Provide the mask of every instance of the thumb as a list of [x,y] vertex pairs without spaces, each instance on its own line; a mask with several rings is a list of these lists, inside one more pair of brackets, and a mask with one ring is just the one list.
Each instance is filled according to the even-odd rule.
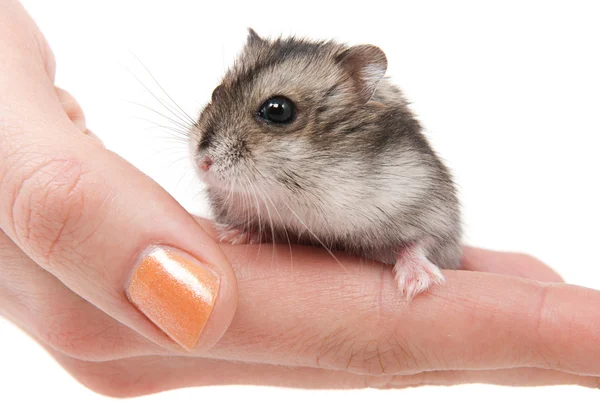
[[171,349],[201,352],[216,343],[229,326],[237,305],[237,286],[233,270],[216,243],[174,199],[153,181],[117,155],[103,148],[98,142],[83,134],[69,119],[60,103],[38,43],[30,33],[35,27],[18,3],[11,1],[0,15],[0,37],[10,37],[14,40],[0,42],[0,138],[0,228],[30,257],[76,293],[112,317],[159,344]]

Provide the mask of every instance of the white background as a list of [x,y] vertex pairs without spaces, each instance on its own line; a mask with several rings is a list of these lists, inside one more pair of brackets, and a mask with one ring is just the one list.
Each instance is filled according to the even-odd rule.
[[[206,209],[197,196],[201,189],[189,167],[185,145],[174,140],[168,130],[156,128],[138,116],[162,125],[170,123],[131,102],[139,103],[165,113],[161,106],[141,87],[135,76],[157,94],[161,92],[133,55],[139,57],[166,90],[190,114],[198,112],[245,39],[247,26],[252,26],[262,35],[296,34],[319,38],[336,38],[353,44],[374,43],[388,54],[390,75],[405,91],[427,130],[427,135],[455,173],[460,186],[469,243],[478,246],[531,253],[553,266],[571,283],[600,289],[600,263],[597,257],[600,221],[598,185],[600,130],[600,11],[590,2],[456,2],[363,2],[256,1],[235,3],[230,1],[108,1],[26,0],[24,4],[49,40],[58,60],[57,84],[74,94],[86,112],[89,127],[110,147],[160,183],[192,212],[204,213]],[[426,397],[467,400],[541,397],[555,399],[597,400],[598,391],[572,387],[523,389],[475,385],[450,388],[424,388],[394,391],[310,392],[296,390],[234,387],[187,389],[146,397],[150,400],[203,399],[227,397],[260,398],[264,400],[297,399],[329,400],[333,396],[346,399],[419,399]],[[29,399],[97,400],[105,398],[90,392],[68,376],[41,348],[7,322],[0,320],[0,400]]]

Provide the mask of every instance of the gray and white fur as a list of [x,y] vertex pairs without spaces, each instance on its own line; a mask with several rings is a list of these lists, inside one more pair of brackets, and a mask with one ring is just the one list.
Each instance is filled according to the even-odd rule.
[[[451,175],[422,133],[421,125],[409,109],[401,91],[386,78],[387,60],[381,49],[371,45],[349,46],[331,41],[313,41],[295,38],[263,39],[250,29],[246,46],[213,94],[212,100],[202,111],[191,133],[192,152],[198,165],[209,159],[211,163],[198,171],[205,182],[216,222],[232,230],[238,230],[262,241],[291,242],[323,246],[390,264],[395,264],[404,248],[417,247],[428,260],[440,268],[457,269],[461,259],[461,228],[459,203]],[[297,117],[290,125],[273,125],[256,118],[257,111],[265,101],[276,95],[284,96],[296,102]]]

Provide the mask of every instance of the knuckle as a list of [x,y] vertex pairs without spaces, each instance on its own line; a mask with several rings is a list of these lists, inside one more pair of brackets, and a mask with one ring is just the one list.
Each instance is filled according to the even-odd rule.
[[537,335],[536,342],[543,337],[543,332],[544,327],[548,321],[549,311],[547,306],[550,288],[550,285],[540,285],[539,292],[537,297],[538,299],[534,308],[533,313],[534,320],[536,333]]
[[43,342],[61,353],[70,357],[80,360],[89,360],[94,359],[90,352],[89,346],[83,338],[79,329],[73,320],[63,318],[56,316],[56,311],[53,311],[53,315],[44,320],[42,327],[38,327],[38,334]]
[[90,206],[94,191],[85,181],[85,168],[80,161],[73,159],[53,159],[33,162],[33,166],[19,170],[25,171],[19,178],[13,179],[12,190],[7,191],[9,198],[7,203],[10,209],[10,218],[16,241],[25,249],[32,252],[49,264],[53,258],[54,253],[81,237],[83,225],[82,219],[85,208]]
[[552,284],[547,285],[543,285],[538,289],[537,301],[531,312],[533,328],[532,344],[528,347],[530,351],[522,355],[520,363],[524,362],[530,364],[535,363],[547,369],[552,369],[561,370],[560,359],[555,354],[551,345],[555,340],[547,336],[548,332],[547,325],[551,324],[551,317],[553,314],[548,306],[550,291]]
[[80,334],[69,324],[61,321],[61,324],[50,324],[42,329],[39,333],[42,341],[59,352],[73,358],[80,360],[89,360],[94,359],[90,354],[87,344],[81,340]]
[[38,303],[39,309],[36,315],[44,317],[36,321],[37,334],[41,341],[63,354],[79,360],[91,360],[95,359],[95,353],[90,344],[93,339],[86,336],[82,322],[86,322],[85,316],[81,316],[75,308],[70,309],[57,300],[53,300],[48,297],[42,304]]
[[92,306],[82,299],[65,289],[65,291],[43,290],[31,296],[27,301],[28,308],[32,316],[30,329],[41,342],[64,355],[77,360],[99,363],[147,353],[149,349],[153,349],[154,345],[136,332]]
[[83,361],[104,361],[118,355],[122,344],[118,343],[119,339],[110,337],[109,333],[113,327],[97,327],[96,323],[91,321],[85,311],[78,308],[70,308],[60,305],[49,300],[47,305],[43,307],[45,313],[37,325],[37,332],[41,341],[63,354],[75,359]]

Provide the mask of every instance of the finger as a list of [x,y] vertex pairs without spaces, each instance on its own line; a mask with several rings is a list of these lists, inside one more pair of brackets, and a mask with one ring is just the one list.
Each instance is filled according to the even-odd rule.
[[542,262],[528,255],[515,253],[503,253],[471,247],[465,247],[464,251],[462,268],[465,270],[494,273],[503,274],[546,282],[564,282],[562,277],[548,266]]
[[424,385],[452,385],[474,383],[483,383],[499,385],[523,386],[576,385],[594,388],[600,387],[600,381],[597,377],[573,375],[551,370],[526,368],[473,371],[447,371],[427,372],[411,375],[363,376],[345,372],[314,368],[294,367],[254,364],[197,358],[160,357],[156,356],[131,358],[99,363],[77,360],[51,348],[46,348],[64,368],[78,380],[96,392],[119,397],[129,397],[178,388],[197,386],[228,385],[252,385],[322,389],[348,389],[369,387],[380,388],[399,388]]
[[20,6],[15,5],[11,12],[0,14],[0,37],[10,37],[15,40],[0,41],[0,90],[2,94],[0,148],[0,227],[28,256],[79,295],[120,322],[169,349],[207,349],[219,339],[233,317],[236,303],[236,281],[230,265],[216,244],[175,200],[154,182],[116,155],[100,147],[96,141],[80,133],[63,110],[44,65],[30,30],[32,24]]
[[[265,244],[262,252],[255,253],[258,247],[230,246],[227,250],[229,257],[234,261],[240,281],[240,296],[237,314],[228,332],[208,355],[220,359],[232,359],[259,363],[328,368],[366,374],[403,374],[437,370],[493,369],[519,367],[535,367],[588,375],[598,375],[599,336],[597,304],[600,300],[598,292],[582,288],[560,284],[550,285],[507,276],[473,272],[448,272],[448,283],[408,305],[400,301],[389,269],[362,265],[341,258],[347,272],[342,271],[326,252],[315,248],[294,247],[294,269],[289,262],[289,249],[275,246],[273,255]],[[108,327],[89,325],[86,316],[96,316],[85,308],[87,303],[71,301],[66,305],[53,304],[56,311],[65,311],[61,326],[70,334],[85,333],[81,338],[89,338],[88,326],[95,334],[107,330],[119,339],[113,349],[123,355],[144,355],[161,352],[119,334],[119,328],[106,322]],[[68,342],[90,347],[85,341],[74,341],[68,336],[47,336],[66,338]],[[94,335],[94,344],[105,347],[103,336]]]
[[83,384],[97,392],[116,397],[131,397],[186,387],[234,385],[242,385],[287,387],[309,389],[351,389],[374,388],[386,389],[431,385],[441,385],[445,386],[476,383],[515,386],[575,385],[593,388],[599,388],[599,378],[588,376],[579,376],[555,371],[539,369],[518,369],[471,371],[450,371],[428,372],[413,375],[363,376],[345,372],[314,368],[291,367],[213,360],[201,358],[163,357],[144,357],[99,363],[84,362],[54,353],[55,359],[72,375]]
[[223,247],[235,266],[240,286],[238,313],[229,331],[208,355],[218,358],[231,358],[234,353],[239,359],[264,363],[299,365],[351,371],[363,374],[391,374],[438,370],[495,369],[518,367],[534,367],[587,375],[600,375],[600,367],[597,363],[600,353],[600,310],[596,307],[600,302],[600,292],[562,284],[549,284],[503,275],[466,271],[446,271],[447,283],[408,304],[401,300],[390,269],[376,265],[369,266],[339,255],[344,270],[322,249],[295,248],[292,267],[288,246],[269,247],[264,245],[259,253],[257,246]]
[[[104,361],[136,356],[166,353],[166,351],[140,336],[134,331],[116,321],[71,291],[53,276],[42,270],[32,261],[0,231],[0,309],[15,322],[46,344],[64,354],[69,355],[81,360]],[[254,272],[254,278],[248,277],[246,283],[260,279],[260,272]],[[493,256],[502,258],[505,254],[497,253]],[[278,344],[268,343],[266,347],[272,347]],[[262,344],[256,343],[255,348],[261,348]],[[200,224],[211,224],[202,220]],[[228,357],[235,358],[233,353]]]
[[[383,292],[380,288],[381,278],[379,270],[344,263],[350,273],[344,274],[322,251],[296,247],[295,270],[286,265],[285,249],[279,247],[274,255],[268,252],[259,253],[249,265],[242,261],[249,256],[247,247],[229,247],[230,257],[238,262],[238,274],[241,279],[241,296],[238,316],[228,333],[220,343],[214,356],[224,358],[242,358],[252,362],[321,366],[370,373],[378,373],[372,366],[375,361],[383,373],[449,369],[493,369],[517,366],[533,366],[585,373],[596,368],[597,334],[590,322],[596,321],[593,297],[599,297],[596,292],[580,288],[561,285],[546,288],[534,282],[487,274],[464,272],[455,272],[448,284],[431,295],[417,300],[410,308],[398,302],[392,285],[386,284]],[[100,332],[106,329],[101,325],[88,325],[86,303],[70,300],[68,305],[79,305],[70,309],[56,304],[55,310],[66,310],[64,322],[81,322],[82,326]],[[151,348],[128,337],[122,349],[114,348],[121,356],[157,352]],[[386,305],[392,305],[386,312],[391,315],[381,322],[379,299]],[[81,332],[83,327],[73,328],[73,324],[60,326],[71,332]],[[540,299],[540,291],[547,291],[545,307]],[[103,347],[102,336],[95,336],[98,347]],[[461,359],[454,361],[446,355],[462,355]],[[551,311],[564,309],[562,316]],[[73,310],[81,312],[72,319]]]

